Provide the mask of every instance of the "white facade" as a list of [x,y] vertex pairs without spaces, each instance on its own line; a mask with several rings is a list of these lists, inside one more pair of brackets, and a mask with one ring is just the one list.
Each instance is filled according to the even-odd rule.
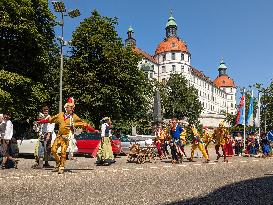
[[[156,79],[162,82],[167,81],[172,73],[181,74],[187,79],[190,85],[197,89],[199,100],[203,107],[202,115],[200,117],[201,123],[206,126],[217,126],[225,117],[225,113],[236,114],[236,88],[233,82],[233,86],[218,86],[200,71],[191,66],[191,54],[187,51],[187,47],[185,44],[184,49],[176,49],[172,50],[172,46],[176,46],[174,42],[172,42],[173,45],[166,46],[167,49],[164,48],[159,50],[164,50],[164,52],[157,51],[161,44],[160,43],[154,56],[147,56],[145,52],[142,60],[139,64],[139,68],[145,71],[150,79]],[[176,24],[173,17],[170,17],[169,21],[166,27],[166,37],[163,43],[168,42],[168,37],[177,38],[176,42],[183,46],[185,43],[176,36],[176,29],[174,33],[168,33],[171,27],[172,31],[177,28]],[[227,69],[222,61],[219,68],[219,78],[224,72],[225,78],[232,80],[225,73]],[[126,41],[130,41],[129,37]],[[220,67],[224,65],[224,68]]]

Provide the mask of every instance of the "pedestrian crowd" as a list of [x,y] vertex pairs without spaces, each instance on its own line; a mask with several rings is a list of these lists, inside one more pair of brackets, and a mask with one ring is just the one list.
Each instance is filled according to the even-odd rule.
[[[194,124],[190,124],[185,121],[180,121],[175,118],[166,123],[159,123],[156,128],[153,145],[147,147],[146,151],[142,150],[135,143],[131,147],[131,154],[129,154],[130,159],[134,157],[138,158],[141,163],[145,162],[146,154],[151,159],[155,153],[151,151],[153,147],[157,150],[158,159],[169,158],[170,156],[172,164],[182,163],[185,157],[190,162],[194,160],[195,149],[199,149],[206,163],[210,162],[210,156],[208,150],[209,145],[213,142],[217,157],[216,158],[217,162],[223,156],[224,162],[228,162],[228,158],[234,155],[241,156],[246,156],[267,157],[272,156],[272,145],[264,132],[259,139],[254,133],[249,133],[245,142],[240,133],[233,137],[224,125],[222,121],[216,129],[210,129],[204,126],[201,131],[196,128]],[[54,157],[56,165],[51,167],[55,171],[63,175],[68,152],[69,159],[74,159],[73,156],[76,146],[76,141],[74,137],[75,130],[79,127],[89,132],[98,132],[91,125],[80,118],[74,112],[75,106],[73,98],[69,98],[67,102],[64,106],[65,111],[52,116],[49,115],[49,108],[44,106],[36,121],[33,128],[38,135],[38,141],[34,151],[35,161],[32,167],[34,169],[51,168],[49,162],[51,157]],[[10,113],[0,114],[0,161],[2,169],[9,168],[17,168],[18,161],[17,158],[19,152],[16,139],[13,136],[13,126]],[[113,143],[111,130],[112,126],[112,120],[108,117],[104,117],[101,121],[101,140],[92,155],[97,159],[97,166],[106,165],[110,165],[116,162],[111,148]],[[189,155],[185,153],[185,145],[191,144],[191,151]],[[56,136],[54,130],[56,125],[58,125],[59,130]],[[138,154],[142,155],[139,158]]]
[[[175,118],[167,122],[158,124],[155,133],[156,137],[154,143],[157,149],[158,153],[160,159],[168,158],[169,154],[169,150],[171,150],[172,163],[179,163],[184,158],[188,158],[189,161],[193,161],[195,150],[198,148],[202,154],[205,162],[209,162],[208,146],[212,143],[214,143],[215,151],[217,156],[216,160],[223,156],[226,163],[228,161],[227,157],[237,156],[254,157],[266,157],[273,156],[273,144],[268,139],[265,133],[263,133],[259,136],[253,132],[247,134],[244,146],[244,139],[239,132],[233,135],[229,133],[228,129],[224,126],[224,122],[220,123],[218,128],[210,129],[207,127],[203,127],[202,131],[197,130],[194,125],[191,125],[184,121],[179,121]],[[185,152],[185,147],[187,144],[191,144],[191,152],[189,158]],[[220,147],[222,152],[220,154]]]

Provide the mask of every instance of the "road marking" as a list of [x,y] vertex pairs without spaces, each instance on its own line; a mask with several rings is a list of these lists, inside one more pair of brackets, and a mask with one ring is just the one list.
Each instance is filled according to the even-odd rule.
[[230,164],[233,162],[226,162]]
[[177,166],[184,167],[188,166],[189,165],[180,164]]
[[116,172],[118,170],[116,169],[110,169],[106,171],[112,172]]
[[157,169],[159,167],[149,167],[152,169]]
[[162,167],[167,168],[171,167],[173,166],[168,165],[166,165]]
[[217,163],[213,162],[211,162],[207,164],[215,165]]
[[260,161],[258,160],[252,160],[255,162]]
[[192,164],[195,166],[201,166],[201,164]]
[[48,175],[42,175],[45,177],[50,176]]
[[15,177],[11,177],[14,179],[19,179],[21,177],[13,176]]
[[248,161],[243,160],[239,162],[243,163],[246,163]]
[[138,167],[135,169],[139,170],[143,170],[143,167]]
[[27,178],[33,178],[35,177],[31,175],[29,176],[24,176]]
[[123,171],[128,171],[130,170],[126,168],[122,168]]
[[104,170],[99,170],[100,173],[104,172]]

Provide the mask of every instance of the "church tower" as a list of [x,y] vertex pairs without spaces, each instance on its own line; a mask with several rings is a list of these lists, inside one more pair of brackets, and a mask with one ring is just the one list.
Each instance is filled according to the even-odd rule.
[[128,46],[136,46],[136,41],[133,37],[133,35],[134,31],[132,27],[130,26],[127,32],[127,39],[125,41],[125,45]]
[[177,25],[175,20],[173,16],[172,15],[172,11],[171,14],[169,18],[165,28],[166,32],[166,38],[173,37],[177,37]]

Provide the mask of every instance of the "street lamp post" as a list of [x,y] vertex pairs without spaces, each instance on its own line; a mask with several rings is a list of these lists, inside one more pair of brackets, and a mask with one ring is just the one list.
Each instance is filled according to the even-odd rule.
[[[160,122],[162,119],[161,113],[161,109],[160,94],[159,87],[156,88],[154,103],[154,121],[156,122]],[[157,58],[157,61],[158,65],[157,78],[158,84],[159,82],[159,54]]]
[[55,12],[57,12],[61,13],[61,21],[59,24],[61,27],[61,37],[59,38],[60,42],[60,56],[61,54],[60,63],[60,73],[59,92],[60,97],[59,102],[59,112],[63,111],[62,110],[62,101],[63,79],[63,60],[64,56],[63,53],[63,48],[67,43],[64,39],[64,17],[68,15],[72,18],[76,18],[74,17],[80,16],[80,11],[77,9],[70,11],[66,14],[66,9],[65,5],[63,1],[52,1],[52,2]]

